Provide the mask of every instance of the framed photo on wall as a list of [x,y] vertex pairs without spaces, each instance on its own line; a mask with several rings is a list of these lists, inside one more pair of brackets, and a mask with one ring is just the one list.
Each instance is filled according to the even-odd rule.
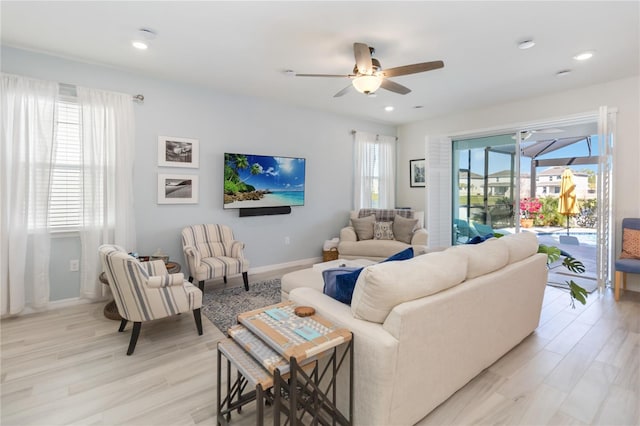
[[158,186],[157,190],[158,196],[158,204],[197,204],[199,187],[198,176],[194,175],[180,175],[158,174]]
[[425,164],[425,159],[416,159],[414,160],[410,160],[410,187],[425,187],[426,183]]
[[158,166],[197,168],[199,167],[199,141],[196,139],[166,136],[158,136]]

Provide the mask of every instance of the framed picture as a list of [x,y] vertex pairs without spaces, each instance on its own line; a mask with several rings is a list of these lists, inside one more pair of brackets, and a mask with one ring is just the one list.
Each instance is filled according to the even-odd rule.
[[178,167],[199,168],[199,141],[194,139],[166,136],[158,136],[158,166]]
[[410,160],[410,187],[425,187],[426,182],[425,167],[425,159],[417,159],[415,160]]
[[158,174],[158,204],[197,204],[199,187],[198,182],[198,176],[194,175],[180,175]]

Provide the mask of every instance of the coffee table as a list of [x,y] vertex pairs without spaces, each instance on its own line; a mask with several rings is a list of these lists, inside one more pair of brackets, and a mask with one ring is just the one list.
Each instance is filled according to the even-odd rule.
[[[218,344],[217,418],[218,424],[228,424],[232,410],[240,410],[244,404],[257,400],[257,425],[263,424],[262,400],[272,401],[274,406],[274,424],[279,425],[281,413],[287,415],[289,424],[294,426],[300,423],[305,415],[312,416],[312,423],[351,425],[352,419],[352,407],[347,418],[338,410],[336,396],[337,374],[348,358],[350,375],[349,380],[350,408],[353,406],[353,342],[351,332],[335,325],[316,314],[302,318],[295,315],[294,310],[296,306],[291,302],[285,302],[238,315],[239,325],[228,330],[230,338]],[[222,355],[227,359],[227,395],[222,399],[221,360]],[[237,370],[237,378],[232,382],[231,365]],[[249,385],[255,387],[255,391],[245,393],[244,389]],[[344,352],[339,356],[338,347],[345,347]],[[322,367],[319,362],[321,358],[327,362]]]

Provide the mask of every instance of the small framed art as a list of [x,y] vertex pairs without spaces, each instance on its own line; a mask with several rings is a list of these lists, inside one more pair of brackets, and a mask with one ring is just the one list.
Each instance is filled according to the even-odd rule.
[[198,181],[198,176],[192,175],[180,175],[158,174],[158,204],[198,204],[198,192],[199,188]]
[[425,159],[416,159],[414,160],[410,160],[410,187],[425,187],[426,183],[425,166]]
[[164,136],[158,136],[158,166],[197,168],[199,167],[199,141],[196,139],[191,139],[178,137]]

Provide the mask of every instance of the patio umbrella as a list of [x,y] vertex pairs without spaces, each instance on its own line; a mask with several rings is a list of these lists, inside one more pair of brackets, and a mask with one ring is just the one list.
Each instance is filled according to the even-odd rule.
[[567,235],[569,235],[569,217],[578,213],[579,213],[575,188],[575,184],[573,181],[573,174],[569,168],[566,168],[563,172],[561,179],[561,183],[558,209],[559,213],[567,217]]

